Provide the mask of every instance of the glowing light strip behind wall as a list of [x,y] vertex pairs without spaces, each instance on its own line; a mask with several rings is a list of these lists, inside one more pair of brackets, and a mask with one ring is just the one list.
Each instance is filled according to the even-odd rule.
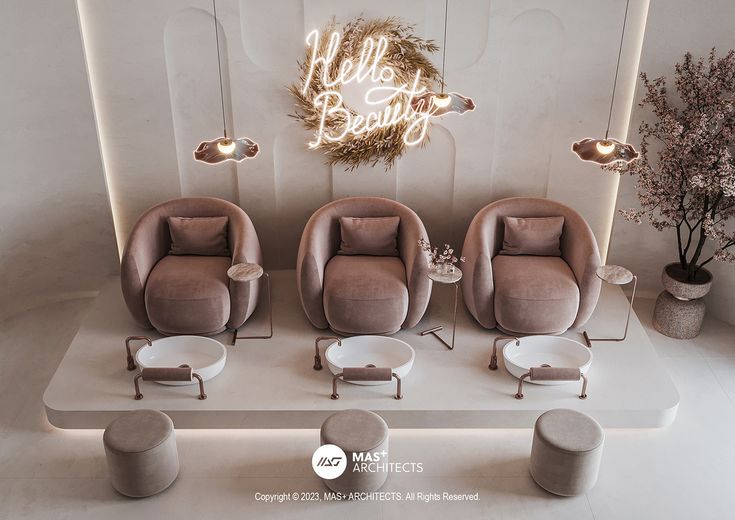
[[[622,121],[625,127],[617,135],[621,136],[624,142],[629,142],[628,137],[632,112],[634,105],[636,88],[638,83],[638,74],[649,8],[650,0],[642,0],[639,9],[639,17],[631,16],[629,23],[637,23],[630,34],[634,35],[633,48],[627,52],[632,58],[626,58],[621,62],[627,64],[629,72],[626,83],[622,85],[621,108],[615,107],[616,111],[622,112]],[[611,194],[611,207],[610,216],[605,228],[605,240],[601,252],[602,262],[606,263],[612,236],[613,225],[616,211],[620,180],[620,175],[615,175],[614,184]]]
[[90,42],[92,32],[88,14],[84,7],[84,0],[76,0],[75,4],[77,12],[86,69],[92,104],[92,109],[95,121],[98,145],[101,157],[104,176],[108,199],[111,210],[119,257],[122,256],[123,241],[120,234],[119,215],[115,194],[117,189],[109,173],[108,153],[102,129],[105,125],[102,112],[99,108],[99,96],[100,88],[97,83],[96,77],[92,69],[92,64],[96,62],[94,55],[94,47]]
[[[638,82],[638,68],[641,62],[641,55],[643,51],[643,40],[646,30],[646,21],[648,17],[648,7],[651,0],[641,0],[641,2],[631,2],[631,6],[639,6],[638,11],[630,14],[629,24],[633,24],[629,33],[631,35],[626,46],[629,50],[625,53],[630,57],[623,57],[621,61],[621,68],[628,71],[627,75],[621,76],[620,89],[621,95],[615,109],[616,113],[623,115],[619,120],[624,124],[622,130],[615,134],[620,136],[624,142],[628,142],[628,134],[630,127],[630,119],[633,112],[633,105],[635,101],[635,93]],[[618,192],[620,188],[620,175],[614,175],[613,185],[610,191],[610,217],[604,224],[604,240],[600,240],[600,255],[603,264],[607,262],[607,256],[610,251],[610,243],[612,239],[613,226],[617,212],[618,200]],[[602,176],[610,173],[601,172]],[[626,79],[625,83],[622,79]]]

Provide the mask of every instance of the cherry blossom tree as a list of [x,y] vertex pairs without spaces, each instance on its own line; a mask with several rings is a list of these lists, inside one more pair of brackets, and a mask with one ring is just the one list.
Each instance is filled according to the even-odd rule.
[[[675,65],[675,85],[679,100],[669,99],[665,76],[650,80],[645,73],[640,73],[646,92],[639,106],[649,108],[656,119],[653,123],[643,122],[640,126],[641,143],[639,160],[625,165],[609,165],[606,169],[630,174],[635,177],[640,209],[620,210],[626,220],[640,223],[645,217],[657,231],[676,228],[679,262],[687,281],[696,283],[701,268],[713,260],[734,263],[735,230],[726,224],[735,214],[735,162],[732,155],[735,151],[735,50],[731,50],[723,57],[717,57],[714,47],[706,59],[693,60],[691,53],[686,53],[682,62]],[[702,252],[708,238],[714,243],[714,253],[708,257]]]

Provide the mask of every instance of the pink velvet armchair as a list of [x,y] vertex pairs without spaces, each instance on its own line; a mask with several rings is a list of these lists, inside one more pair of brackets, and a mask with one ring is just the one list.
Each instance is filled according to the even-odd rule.
[[[411,209],[393,200],[374,197],[352,197],[331,202],[315,212],[306,224],[300,243],[296,270],[298,291],[304,311],[312,324],[319,329],[329,328],[342,335],[369,334],[392,334],[402,329],[415,327],[425,312],[431,294],[431,282],[428,276],[428,263],[418,244],[419,237],[428,238],[423,223]],[[400,216],[397,241],[398,256],[337,255],[341,240],[340,217],[381,217]]]
[[[578,328],[588,321],[597,304],[601,283],[594,272],[600,264],[600,256],[595,238],[587,222],[574,210],[560,203],[548,199],[519,197],[504,199],[490,204],[479,211],[472,221],[466,235],[462,253],[466,260],[462,268],[464,273],[462,284],[464,300],[469,311],[481,326],[488,328],[497,328],[512,335],[535,334],[561,334],[569,328]],[[503,243],[504,229],[503,217],[549,217],[564,216],[564,221],[560,242],[561,256],[498,255]]]
[[[124,299],[133,317],[141,327],[154,328],[164,334],[192,334],[209,335],[240,327],[254,311],[258,299],[259,283],[232,282],[226,274],[231,265],[246,262],[262,264],[262,253],[256,231],[248,215],[239,207],[227,201],[215,198],[198,197],[174,199],[152,207],[141,216],[131,231],[122,257],[121,282]],[[217,217],[228,216],[227,243],[231,256],[170,255],[171,239],[167,217]]]

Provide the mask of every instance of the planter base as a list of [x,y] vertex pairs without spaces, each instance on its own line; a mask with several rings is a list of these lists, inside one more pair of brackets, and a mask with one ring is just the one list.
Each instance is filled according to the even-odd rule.
[[676,298],[664,290],[659,294],[654,309],[653,324],[656,330],[667,336],[678,339],[690,339],[696,337],[700,332],[705,314],[705,302],[701,299],[683,301]]

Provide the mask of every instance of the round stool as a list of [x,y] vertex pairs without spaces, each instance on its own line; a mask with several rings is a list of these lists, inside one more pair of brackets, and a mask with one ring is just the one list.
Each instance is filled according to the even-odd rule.
[[179,469],[179,463],[173,423],[166,414],[155,410],[136,410],[125,414],[114,420],[105,430],[103,438],[111,484],[121,494],[131,497],[145,497],[157,494],[169,487],[177,477]]
[[604,439],[604,433],[600,425],[592,418],[577,411],[566,409],[555,409],[542,414],[535,423],[530,465],[531,475],[538,485],[552,493],[563,496],[572,496],[586,492],[594,486],[597,480]]
[[[353,492],[369,492],[376,491],[382,487],[388,476],[387,465],[389,458],[388,452],[389,446],[388,426],[380,416],[370,411],[351,409],[338,412],[328,417],[321,427],[320,437],[321,445],[332,444],[341,448],[347,457],[347,467],[342,475],[334,479],[322,479],[326,486],[336,492],[347,494]],[[356,464],[363,471],[356,471]]]

